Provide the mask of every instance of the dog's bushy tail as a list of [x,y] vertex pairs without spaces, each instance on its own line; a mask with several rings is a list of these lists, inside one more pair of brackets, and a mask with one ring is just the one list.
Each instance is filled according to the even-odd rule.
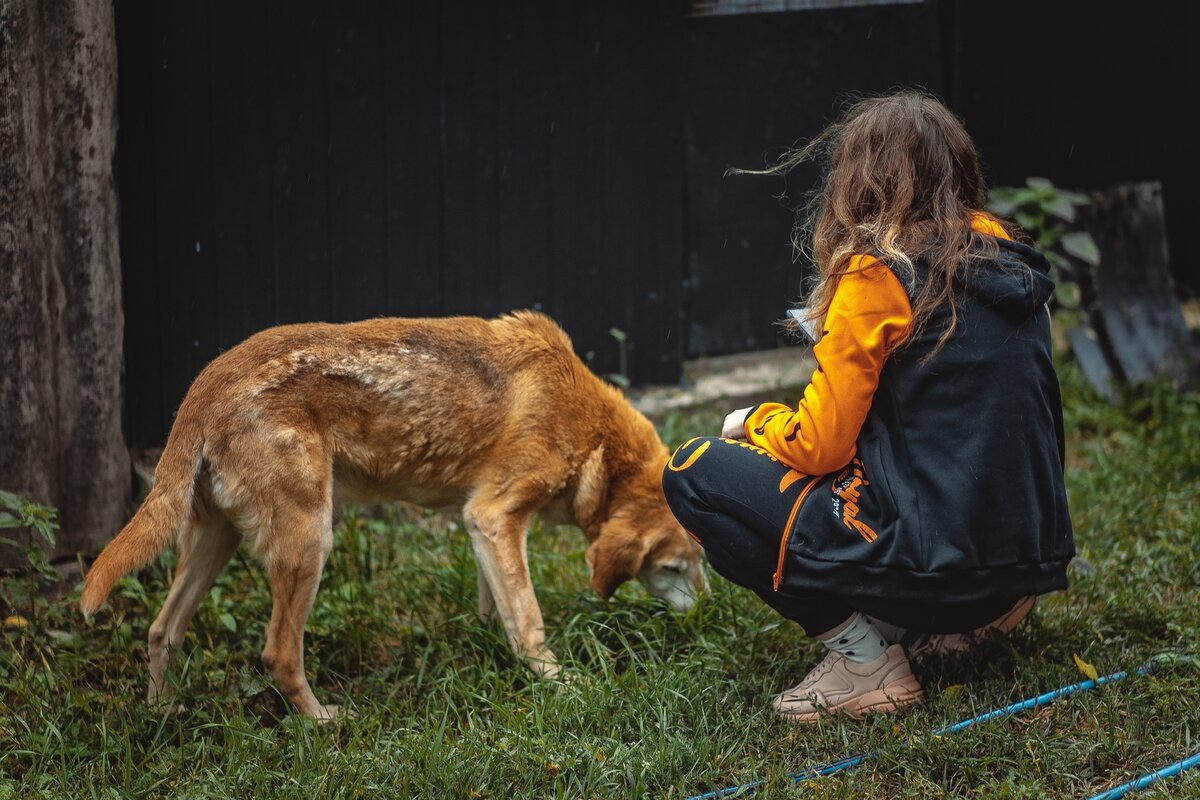
[[105,600],[115,582],[129,572],[148,563],[176,539],[191,510],[195,480],[200,467],[202,440],[199,426],[185,423],[174,427],[155,470],[153,485],[147,497],[131,520],[103,550],[86,575],[80,605],[86,616],[94,613]]

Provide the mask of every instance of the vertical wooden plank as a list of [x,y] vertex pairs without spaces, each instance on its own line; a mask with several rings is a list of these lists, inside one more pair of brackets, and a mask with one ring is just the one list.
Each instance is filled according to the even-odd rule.
[[437,4],[424,4],[414,7],[384,1],[382,23],[384,46],[382,51],[386,195],[386,313],[401,316],[424,316],[442,313],[442,232],[443,200],[441,7]]
[[[635,382],[677,383],[682,377],[686,333],[684,311],[685,284],[689,254],[689,234],[686,221],[685,61],[686,33],[682,7],[668,4],[659,19],[659,34],[665,44],[660,48],[650,44],[648,73],[657,76],[655,106],[659,110],[656,135],[658,155],[646,169],[653,171],[657,165],[662,177],[655,183],[654,201],[659,213],[647,247],[652,267],[645,273],[656,278],[647,289],[649,337],[643,334],[643,351],[634,375]],[[645,353],[645,344],[653,345],[653,358]]]
[[[605,12],[601,62],[603,89],[604,180],[601,184],[605,219],[602,271],[608,317],[626,333],[627,377],[636,382],[669,380],[678,376],[680,351],[677,312],[683,276],[682,161],[678,128],[682,123],[678,90],[679,12],[666,4],[650,4],[636,18],[609,7]],[[619,342],[611,345],[619,352]]]
[[552,302],[558,318],[571,335],[578,354],[595,370],[602,373],[614,370],[617,366],[615,343],[607,332],[614,325],[606,308],[605,285],[601,271],[604,222],[599,188],[608,162],[603,131],[605,109],[600,70],[603,48],[600,10],[594,3],[581,6],[556,5],[552,10],[555,83],[550,160],[551,254],[553,267]]
[[443,16],[441,25],[443,85],[443,262],[444,310],[449,313],[493,315],[498,309],[497,292],[503,278],[497,256],[496,61],[496,5],[478,3]]
[[163,405],[171,418],[192,380],[215,353],[216,331],[214,308],[218,296],[212,261],[212,166],[208,30],[208,7],[202,4],[154,5],[156,37],[153,100],[155,115],[156,266],[162,277],[160,299],[162,354],[161,371]]
[[549,155],[553,96],[549,46],[550,26],[545,2],[516,4],[498,19],[496,76],[497,88],[497,256],[500,277],[496,310],[505,311],[528,307],[554,314],[550,299],[553,293],[550,253]]
[[272,196],[274,272],[279,322],[291,322],[328,319],[332,316],[329,235],[328,172],[328,112],[325,89],[327,74],[326,7],[314,1],[286,2],[275,0],[269,4],[267,46],[269,69],[272,148]]
[[144,5],[132,2],[115,3],[119,84],[118,99],[119,126],[115,169],[118,189],[124,316],[125,397],[124,428],[127,440],[138,445],[159,441],[168,425],[162,402],[161,385],[162,343],[160,333],[160,275],[155,255],[156,234],[155,195],[155,151],[153,95],[155,60],[153,19]]
[[548,181],[549,200],[547,221],[550,268],[549,311],[567,331],[581,357],[585,357],[591,345],[576,313],[575,277],[582,248],[580,238],[583,220],[581,210],[585,171],[589,162],[585,157],[587,128],[586,103],[590,91],[589,74],[583,52],[589,45],[580,16],[556,6],[547,11],[551,93],[549,98]]
[[575,267],[576,311],[592,355],[592,367],[598,374],[607,375],[619,371],[619,342],[608,333],[615,328],[627,333],[626,309],[614,302],[615,289],[629,279],[628,265],[616,265],[612,259],[619,256],[612,246],[609,214],[612,210],[613,170],[621,171],[625,167],[612,154],[613,132],[616,126],[615,91],[609,71],[611,59],[618,58],[624,43],[611,37],[611,29],[617,12],[609,7],[591,5],[587,14],[581,14],[585,38],[581,52],[591,91],[584,95],[586,127],[585,150],[577,155],[584,183],[578,202],[580,247]]
[[380,1],[368,3],[331,4],[328,11],[329,63],[327,90],[329,113],[329,165],[330,241],[332,318],[336,321],[347,321],[386,314],[387,284],[385,213],[384,129],[382,39],[382,9]]
[[[640,311],[637,298],[642,264],[637,251],[639,222],[634,219],[646,211],[644,190],[650,176],[644,174],[635,182],[634,173],[642,164],[641,154],[628,145],[631,135],[637,139],[639,147],[646,147],[645,84],[634,79],[638,52],[641,48],[643,15],[631,19],[618,8],[601,6],[599,18],[593,24],[596,90],[591,109],[595,115],[591,127],[600,139],[592,144],[602,166],[595,184],[601,225],[596,250],[600,258],[589,264],[585,277],[588,295],[601,301],[593,305],[603,316],[592,321],[601,335],[597,356],[598,372],[621,374],[620,349],[641,346],[639,332],[634,330],[634,319]],[[608,334],[615,328],[625,337],[624,343]]]
[[219,296],[217,307],[212,310],[217,320],[217,348],[224,351],[253,334],[274,324],[278,316],[274,282],[271,177],[272,151],[270,104],[268,99],[273,89],[266,80],[270,71],[265,44],[268,36],[266,7],[219,0],[210,4],[212,18],[210,88],[212,100],[212,159],[214,242],[212,250]]

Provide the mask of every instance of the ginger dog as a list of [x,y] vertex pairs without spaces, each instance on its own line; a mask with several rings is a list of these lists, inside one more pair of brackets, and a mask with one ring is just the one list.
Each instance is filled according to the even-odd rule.
[[299,324],[266,329],[216,358],[200,373],[179,408],[151,490],[136,514],[100,555],[86,576],[80,606],[89,616],[103,603],[115,581],[179,541],[179,562],[175,580],[149,635],[150,701],[162,696],[169,648],[178,646],[199,603],[239,544],[244,542],[264,564],[274,601],[261,660],[289,701],[308,716],[330,720],[338,707],[319,704],[303,673],[303,632],[332,542],[333,510],[344,501],[406,500],[431,508],[461,508],[479,568],[479,610],[499,615],[514,651],[539,675],[555,678],[560,670],[545,643],[543,620],[530,579],[526,550],[527,526],[539,510],[550,522],[575,522],[590,543],[586,553],[593,589],[607,600],[622,582],[638,576],[653,594],[685,609],[705,586],[699,548],[671,516],[659,480],[669,453],[649,421],[577,359],[567,336],[551,319],[531,311],[496,318],[378,319],[350,324]]

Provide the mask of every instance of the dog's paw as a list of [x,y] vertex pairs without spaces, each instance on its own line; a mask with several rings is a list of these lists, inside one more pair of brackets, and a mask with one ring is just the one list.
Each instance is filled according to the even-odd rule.
[[569,695],[578,695],[582,692],[585,693],[593,689],[597,684],[596,677],[584,671],[571,668],[563,668],[558,677],[553,681],[546,683],[560,694]]
[[320,705],[320,710],[313,717],[318,723],[328,723],[336,721],[353,720],[358,718],[358,715],[352,711],[342,711],[339,705],[334,704]]
[[561,692],[567,692],[590,687],[592,683],[591,676],[587,673],[575,668],[562,667],[557,675],[546,683]]

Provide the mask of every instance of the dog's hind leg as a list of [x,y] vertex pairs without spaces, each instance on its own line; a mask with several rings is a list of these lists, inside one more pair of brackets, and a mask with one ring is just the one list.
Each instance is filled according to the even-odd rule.
[[494,598],[486,576],[482,567],[477,565],[478,612],[481,617],[486,620],[493,620],[497,615]]
[[546,678],[557,678],[560,670],[553,653],[545,646],[544,622],[530,578],[526,546],[527,528],[533,512],[509,512],[472,499],[464,508],[464,517],[481,575],[486,581],[513,651],[536,673]]
[[238,546],[240,538],[226,518],[214,514],[192,523],[179,539],[179,560],[174,581],[162,608],[149,630],[150,683],[148,690],[148,702],[155,702],[170,695],[170,687],[163,681],[171,650],[182,644],[188,626],[198,606]]
[[332,545],[332,523],[331,504],[327,502],[324,507],[312,512],[304,512],[294,507],[276,510],[272,520],[271,542],[264,557],[273,600],[272,613],[267,629],[262,661],[284,695],[300,712],[320,720],[331,720],[337,715],[338,706],[319,704],[304,673],[304,634],[306,621],[312,607],[323,567]]

